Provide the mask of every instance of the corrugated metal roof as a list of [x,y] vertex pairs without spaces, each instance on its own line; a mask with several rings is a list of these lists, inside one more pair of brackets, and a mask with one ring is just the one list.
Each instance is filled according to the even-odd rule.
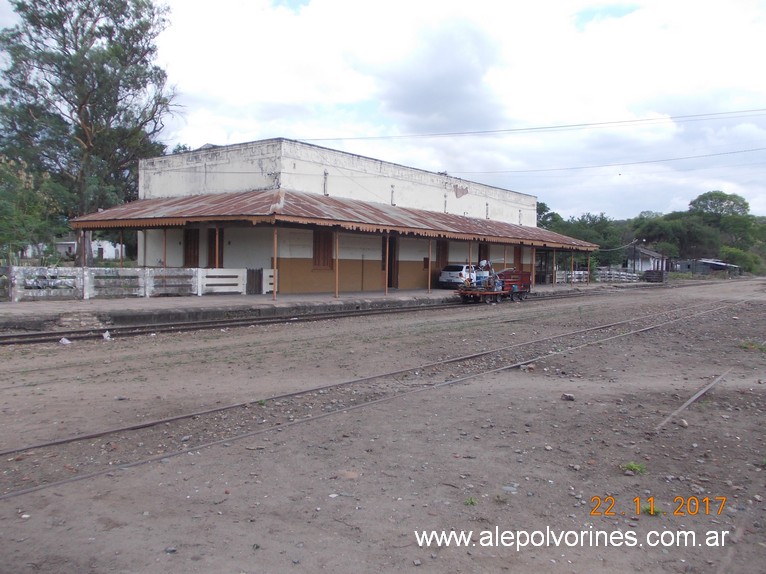
[[341,227],[345,229],[372,232],[394,231],[428,237],[440,237],[467,240],[479,240],[513,244],[523,244],[589,251],[597,249],[597,245],[538,228],[496,221],[374,203],[280,189],[164,198],[145,199],[79,217],[71,221],[71,226],[76,229],[132,228],[142,229],[184,225],[197,222],[240,221],[253,224],[278,222]]

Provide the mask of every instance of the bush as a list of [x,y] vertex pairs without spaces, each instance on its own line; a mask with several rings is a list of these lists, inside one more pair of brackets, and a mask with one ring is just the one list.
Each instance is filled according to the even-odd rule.
[[734,247],[725,246],[720,249],[719,257],[727,263],[739,266],[743,272],[752,273],[762,273],[764,268],[764,262],[757,254]]

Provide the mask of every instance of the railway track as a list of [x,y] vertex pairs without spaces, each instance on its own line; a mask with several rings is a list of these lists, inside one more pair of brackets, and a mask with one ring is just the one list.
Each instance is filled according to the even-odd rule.
[[444,360],[285,394],[114,428],[5,449],[0,454],[0,500],[75,481],[82,480],[149,463],[305,423],[341,413],[368,407],[407,395],[467,381],[471,379],[537,362],[592,345],[600,345],[619,338],[635,336],[681,321],[691,321],[735,306],[745,301],[733,301],[688,306],[527,341],[522,341],[473,354],[448,358]]
[[[245,317],[220,319],[139,324],[130,326],[106,326],[102,328],[68,329],[28,332],[0,333],[0,346],[55,343],[65,339],[72,341],[102,339],[107,330],[110,338],[139,336],[155,333],[167,333],[255,326],[293,322],[309,322],[343,318],[405,313],[427,310],[435,311],[461,307],[458,297],[451,303],[403,307],[368,309],[360,309],[319,313],[292,314],[266,317]],[[538,304],[546,301],[584,297],[602,296],[610,293],[603,291],[582,291],[571,293],[553,294],[538,298],[529,297],[524,304]],[[638,288],[651,289],[661,288],[652,284]]]

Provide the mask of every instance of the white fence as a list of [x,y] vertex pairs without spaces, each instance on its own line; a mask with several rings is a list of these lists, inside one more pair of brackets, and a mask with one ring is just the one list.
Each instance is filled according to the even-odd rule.
[[[595,271],[592,281],[607,283],[615,283],[638,282],[641,276],[638,274],[620,270],[603,268]],[[568,271],[560,270],[556,272],[556,284],[588,283],[588,271]]]
[[[200,296],[210,294],[245,294],[247,289],[247,269],[151,268],[13,267],[2,268],[6,289],[0,289],[0,297],[13,302],[43,300],[76,300],[80,299],[173,296]],[[270,271],[273,279],[273,270],[263,270],[265,274]],[[270,289],[274,288],[272,279]]]

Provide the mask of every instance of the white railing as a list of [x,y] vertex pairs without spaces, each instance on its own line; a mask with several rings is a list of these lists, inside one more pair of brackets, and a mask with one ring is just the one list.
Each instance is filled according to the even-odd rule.
[[[246,294],[247,284],[247,269],[157,268],[23,267],[11,266],[3,269],[7,289],[0,291],[4,300],[15,302],[41,300],[72,300],[102,298],[150,297],[163,296],[200,296],[210,294]],[[270,285],[273,290],[273,270]]]
[[[640,274],[614,269],[599,269],[594,272],[592,281],[607,283],[615,283],[638,282],[640,279]],[[556,272],[556,284],[588,283],[588,271],[573,271],[560,270]]]

